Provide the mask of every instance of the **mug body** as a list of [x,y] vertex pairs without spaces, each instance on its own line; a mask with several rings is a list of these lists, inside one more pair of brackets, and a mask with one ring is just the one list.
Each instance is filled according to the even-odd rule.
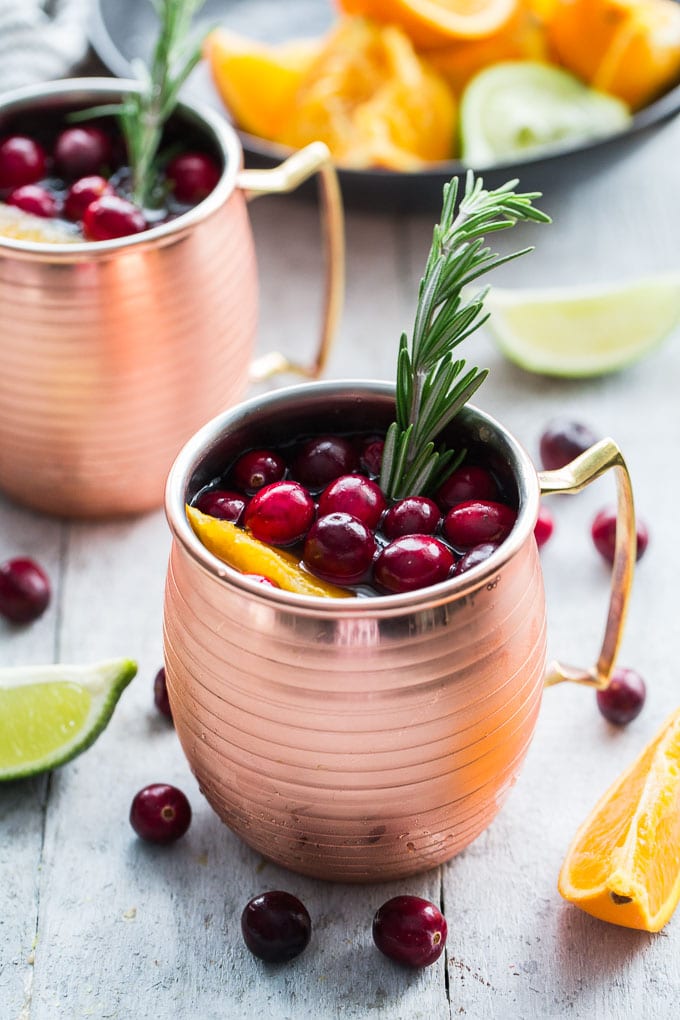
[[339,600],[299,596],[258,585],[214,558],[191,532],[184,505],[243,449],[272,444],[284,436],[385,430],[394,414],[394,389],[388,384],[351,381],[307,384],[252,400],[210,422],[183,450],[170,473],[165,506],[174,537],[166,585],[164,624],[166,677],[176,730],[203,793],[222,820],[260,854],[294,871],[326,879],[360,882],[394,879],[434,867],[462,850],[491,823],[516,779],[536,724],[547,648],[543,584],[533,531],[539,498],[537,476],[526,453],[499,423],[470,406],[456,418],[456,437],[503,476],[519,508],[517,525],[491,558],[465,574],[429,588],[407,594]]
[[[173,121],[177,134],[213,153],[223,170],[215,191],[189,212],[140,234],[104,242],[55,245],[0,238],[0,362],[0,488],[25,505],[58,515],[91,517],[110,516],[147,510],[161,505],[166,474],[179,449],[201,424],[240,399],[246,390],[257,319],[257,279],[253,244],[243,193],[235,186],[243,149],[228,123],[210,112],[180,105]],[[135,85],[106,79],[77,79],[23,89],[7,95],[0,104],[0,136],[28,124],[59,120],[66,111],[117,101]]]

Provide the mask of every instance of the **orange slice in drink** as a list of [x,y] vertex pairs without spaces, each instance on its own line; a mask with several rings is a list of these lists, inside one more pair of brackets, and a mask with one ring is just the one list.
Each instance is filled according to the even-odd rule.
[[382,23],[397,25],[402,28],[416,45],[425,49],[443,46],[457,39],[481,38],[499,31],[515,12],[520,0],[339,0],[339,5],[346,13],[362,15]]
[[623,926],[652,932],[659,931],[670,918],[680,897],[680,714],[678,708],[638,758],[615,782],[599,801],[576,835],[560,872],[558,887],[563,898],[599,919]]
[[0,202],[0,238],[4,237],[16,240],[34,241],[55,244],[74,243],[83,240],[76,226],[61,220],[55,220],[39,217],[15,207]]

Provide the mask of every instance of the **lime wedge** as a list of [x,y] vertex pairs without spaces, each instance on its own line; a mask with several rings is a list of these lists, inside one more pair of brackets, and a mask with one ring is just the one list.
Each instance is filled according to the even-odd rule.
[[124,658],[85,665],[53,665],[0,668],[0,780],[14,780],[42,772],[67,762],[90,746],[108,723],[121,693],[137,672],[136,664]]
[[532,372],[564,377],[586,377],[616,371],[641,358],[671,333],[680,321],[680,273],[640,279],[630,283],[599,287],[532,290],[492,288],[484,304],[490,315],[487,325],[501,350],[511,361]]
[[604,136],[624,129],[631,119],[630,110],[620,100],[589,88],[567,71],[533,61],[507,61],[490,66],[473,77],[463,93],[460,110],[461,156],[466,164],[477,167],[507,159],[514,159],[543,148],[564,144],[570,141]]

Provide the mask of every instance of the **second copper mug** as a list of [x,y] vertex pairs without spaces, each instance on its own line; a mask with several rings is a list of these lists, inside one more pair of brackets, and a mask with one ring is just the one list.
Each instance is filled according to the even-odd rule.
[[[175,726],[186,755],[207,799],[222,819],[259,853],[290,869],[321,878],[348,881],[381,881],[415,873],[447,861],[480,834],[494,818],[517,776],[534,730],[544,684],[569,679],[600,688],[608,684],[620,641],[635,559],[635,525],[629,477],[621,454],[612,439],[601,442],[561,470],[537,474],[526,452],[502,425],[478,409],[467,407],[456,418],[456,441],[496,470],[519,508],[517,522],[508,538],[485,562],[445,582],[410,593],[369,598],[330,599],[298,595],[263,586],[226,566],[203,547],[188,523],[184,505],[245,449],[272,444],[287,436],[384,431],[394,415],[394,388],[382,382],[315,382],[251,400],[210,422],[186,445],[173,467],[167,486],[166,511],[174,538],[166,585],[164,628],[166,676]],[[534,531],[541,493],[577,491],[612,467],[616,474],[620,500],[609,616],[601,652],[595,667],[583,670],[554,663],[546,669],[546,621],[542,575]]]
[[[196,207],[172,221],[129,237],[94,243],[53,244],[0,237],[0,488],[22,504],[62,516],[97,517],[139,512],[160,506],[167,472],[179,449],[201,424],[242,398],[250,378],[293,369],[313,378],[322,370],[341,307],[344,268],[342,210],[337,181],[326,146],[315,142],[273,170],[244,170],[241,142],[224,117],[181,103],[175,115],[176,130],[215,155],[223,170],[215,190]],[[251,369],[258,308],[258,280],[246,199],[257,194],[289,191],[315,173],[319,173],[326,249],[326,300],[318,350],[310,366],[293,366],[283,355],[271,353]],[[53,131],[67,111],[114,102],[137,86],[131,83],[101,79],[72,79],[23,88],[3,96],[0,105],[0,138],[9,131],[25,133],[29,122]]]

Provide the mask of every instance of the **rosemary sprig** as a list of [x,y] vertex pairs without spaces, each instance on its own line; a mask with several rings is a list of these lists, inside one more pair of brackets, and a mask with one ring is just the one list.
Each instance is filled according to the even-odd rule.
[[392,500],[432,492],[461,461],[466,453],[448,448],[437,438],[484,381],[489,371],[473,368],[465,372],[466,360],[453,358],[453,350],[488,319],[483,309],[488,286],[467,299],[463,289],[485,273],[532,250],[527,248],[502,257],[484,244],[484,234],[512,227],[519,221],[551,222],[549,217],[531,204],[541,193],[515,194],[516,179],[491,192],[483,188],[483,180],[468,170],[464,194],[457,208],[458,178],[444,185],[441,221],[434,229],[432,244],[420,287],[411,345],[402,333],[397,362],[396,397],[396,418],[387,431],[379,485]]

